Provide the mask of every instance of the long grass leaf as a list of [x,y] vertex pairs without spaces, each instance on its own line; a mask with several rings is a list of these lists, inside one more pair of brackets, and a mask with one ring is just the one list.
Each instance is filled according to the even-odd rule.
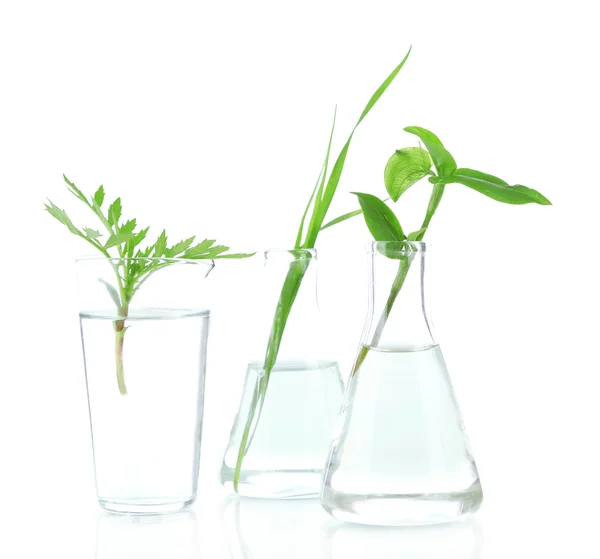
[[317,224],[321,212],[320,208],[326,181],[332,141],[335,127],[337,112],[337,105],[334,111],[333,123],[330,134],[325,158],[323,166],[323,171],[320,184],[316,195],[312,214],[307,233],[307,242],[312,233],[317,227],[317,234],[318,230]]
[[317,237],[327,213],[340,180],[349,148],[355,131],[360,124],[390,85],[403,67],[410,54],[411,50],[410,48],[401,62],[388,76],[372,96],[362,112],[347,141],[337,158],[326,186],[318,208],[315,208],[314,220],[311,220],[311,224],[307,236],[307,241],[304,246],[307,248],[313,248]]
[[299,227],[294,247],[299,248],[301,247],[305,221],[314,198],[316,194],[320,184],[323,171],[323,167],[322,167],[319,174],[316,182],[310,197],[304,211]]
[[[361,215],[363,212],[362,208],[354,211],[344,214],[330,221],[321,227],[320,231],[324,231],[323,230],[352,218]],[[386,203],[392,199],[389,197],[383,200]]]

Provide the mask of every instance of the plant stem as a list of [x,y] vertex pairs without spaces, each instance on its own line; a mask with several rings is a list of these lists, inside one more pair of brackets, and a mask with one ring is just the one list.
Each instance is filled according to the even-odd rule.
[[[125,325],[125,319],[120,320],[116,320],[114,325],[115,331],[115,360],[118,386],[121,395],[127,395],[127,391],[124,376],[124,368],[123,353],[124,339],[127,328]],[[119,316],[126,318],[128,314],[128,302],[119,309]]]
[[403,286],[413,260],[413,256],[408,256],[400,261],[398,270],[394,280],[383,311],[369,345],[362,345],[351,373],[351,377],[356,373],[364,361],[370,348],[377,346],[380,340],[393,306]]
[[238,492],[239,483],[243,461],[252,440],[253,432],[256,428],[262,411],[271,372],[276,362],[283,335],[288,318],[303,279],[310,264],[310,259],[303,259],[291,263],[281,290],[272,324],[263,367],[263,376],[259,378],[250,404],[237,458],[233,481],[234,491]]

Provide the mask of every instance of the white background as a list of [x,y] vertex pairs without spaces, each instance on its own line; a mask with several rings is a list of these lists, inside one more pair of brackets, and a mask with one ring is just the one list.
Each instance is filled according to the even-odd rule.
[[[290,245],[303,207],[321,164],[334,105],[338,103],[336,154],[372,92],[413,44],[413,52],[403,72],[358,130],[330,217],[356,207],[349,191],[361,190],[383,195],[382,170],[393,150],[415,143],[401,128],[416,124],[436,131],[458,162],[538,189],[553,201],[553,207],[501,205],[458,185],[450,187],[427,237],[436,247],[437,329],[456,388],[484,485],[485,502],[477,523],[454,531],[367,531],[339,525],[311,505],[241,503],[254,539],[253,558],[358,556],[437,558],[467,537],[484,550],[454,555],[479,559],[597,555],[598,443],[597,275],[599,110],[597,18],[592,0],[551,1],[287,2],[4,1],[0,5],[0,152],[3,321],[0,342],[0,555],[82,557],[245,557],[235,546],[235,524],[215,478],[244,375],[243,357],[232,351],[247,325],[244,263],[220,264],[210,277],[214,299],[200,498],[192,513],[150,525],[101,516],[95,500],[72,260],[87,249],[41,210],[45,196],[70,210],[76,203],[63,187],[62,172],[90,193],[103,183],[109,197],[122,196],[125,215],[169,231],[173,239],[194,234],[213,237],[242,251]],[[324,233],[320,241],[323,309],[332,333],[331,342],[346,370],[359,338],[365,307],[363,243],[369,236],[360,219]],[[420,184],[404,196],[397,210],[408,230],[419,221],[428,189]]]

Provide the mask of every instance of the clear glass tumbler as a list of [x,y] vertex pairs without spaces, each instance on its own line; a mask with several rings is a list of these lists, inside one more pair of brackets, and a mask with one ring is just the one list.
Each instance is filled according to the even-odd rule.
[[78,260],[77,267],[81,310],[80,318],[93,446],[98,501],[102,507],[113,512],[148,513],[176,511],[190,505],[196,497],[202,423],[207,339],[210,313],[202,302],[202,282],[213,266],[212,261],[144,259],[152,268],[124,309],[121,303],[125,278],[125,261],[120,259],[90,258]]
[[240,405],[233,426],[221,469],[221,481],[226,488],[240,495],[268,498],[316,498],[318,494],[323,467],[342,400],[343,386],[337,362],[327,357],[322,342],[326,338],[321,330],[317,297],[316,250],[274,249],[265,252],[265,265],[262,286],[263,295],[255,296],[260,305],[253,324],[256,341],[248,367]]
[[425,304],[426,247],[424,243],[376,243],[369,244],[370,273],[369,310],[357,356],[346,391],[344,403],[323,480],[321,495],[323,507],[336,518],[353,522],[378,525],[408,525],[446,522],[478,509],[482,499],[480,480],[464,429],[456,399],[440,348],[434,339],[432,323]]

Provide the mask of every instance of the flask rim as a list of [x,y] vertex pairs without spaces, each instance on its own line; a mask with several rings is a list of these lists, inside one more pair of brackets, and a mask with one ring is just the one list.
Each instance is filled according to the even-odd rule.
[[379,253],[385,256],[406,256],[420,254],[424,254],[431,250],[431,244],[419,241],[370,241],[365,246],[367,253]]

